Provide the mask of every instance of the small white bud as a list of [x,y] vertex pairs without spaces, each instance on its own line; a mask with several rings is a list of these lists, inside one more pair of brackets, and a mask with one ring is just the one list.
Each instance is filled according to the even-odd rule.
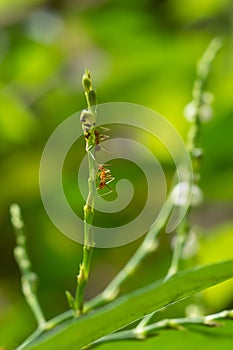
[[187,238],[185,242],[185,244],[182,251],[182,258],[185,259],[189,259],[196,255],[197,252],[199,248],[199,245],[198,240],[196,234],[192,231],[190,231]]
[[15,257],[16,255],[17,259],[21,260],[24,259],[25,255],[24,249],[22,247],[16,246],[18,247],[15,247],[14,251]]
[[211,120],[213,116],[213,112],[212,107],[208,104],[204,104],[200,106],[199,111],[199,117],[201,121],[201,122],[205,123]]
[[188,184],[189,183],[184,181],[177,184],[172,191],[171,196],[173,203],[177,206],[184,206],[188,205],[188,201],[189,203],[191,193],[190,192],[190,185]]
[[171,196],[173,203],[177,206],[188,206],[190,201],[191,206],[197,206],[202,202],[203,198],[203,194],[199,187],[197,185],[193,185],[191,189],[189,184],[188,182],[182,181],[176,185],[172,191]]
[[23,228],[24,225],[22,220],[21,215],[20,207],[16,204],[12,204],[10,208],[11,220],[12,224],[15,228],[19,230]]
[[203,103],[206,104],[212,104],[214,100],[214,98],[213,94],[207,91],[203,93]]
[[184,115],[189,122],[194,122],[196,113],[196,107],[193,101],[192,101],[186,105],[184,109]]
[[198,206],[202,203],[203,199],[203,193],[199,186],[195,185],[192,188],[192,192],[191,205],[194,206]]

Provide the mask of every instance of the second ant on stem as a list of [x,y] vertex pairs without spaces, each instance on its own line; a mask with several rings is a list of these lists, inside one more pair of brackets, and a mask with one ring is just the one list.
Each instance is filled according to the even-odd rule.
[[[95,128],[94,131],[94,135],[95,151],[100,151],[102,149],[107,152],[108,152],[104,147],[100,146],[100,143],[110,138],[108,137],[110,136],[101,133],[100,129],[104,131],[109,131],[109,129],[102,127],[98,128]],[[88,140],[91,136],[91,132],[87,130],[85,133],[85,139]],[[88,151],[94,146],[90,146],[87,148],[87,152]]]

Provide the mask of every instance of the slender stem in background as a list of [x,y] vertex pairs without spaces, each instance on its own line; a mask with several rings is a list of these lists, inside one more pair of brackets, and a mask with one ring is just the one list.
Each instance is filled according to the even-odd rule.
[[212,327],[216,327],[222,324],[216,321],[220,319],[233,319],[233,310],[225,310],[218,313],[213,314],[205,316],[193,317],[189,317],[170,319],[165,319],[152,324],[134,328],[129,330],[121,331],[111,334],[99,339],[83,349],[87,349],[92,348],[103,343],[129,339],[138,340],[143,340],[148,337],[155,334],[155,330],[156,331],[163,329],[171,329],[184,330],[184,325],[195,324]]
[[193,108],[192,115],[192,123],[189,135],[188,146],[190,153],[193,157],[195,161],[195,156],[197,156],[195,153],[196,148],[198,145],[201,129],[202,122],[206,121],[206,118],[208,118],[208,112],[211,108],[210,105],[212,101],[208,99],[206,89],[205,91],[206,85],[213,62],[218,52],[222,45],[222,40],[219,38],[214,38],[210,43],[205,51],[198,64],[197,69],[197,79],[195,80],[192,93],[193,97],[192,104]]
[[94,235],[92,227],[94,216],[94,201],[96,190],[96,175],[97,167],[95,159],[95,137],[96,113],[96,96],[95,92],[92,88],[92,83],[89,71],[86,70],[82,80],[88,107],[88,109],[83,111],[80,117],[86,142],[86,148],[88,159],[89,174],[88,185],[88,195],[86,203],[84,207],[84,234],[83,257],[82,263],[80,264],[79,273],[77,277],[77,285],[74,303],[74,309],[77,315],[83,313],[84,297],[85,289],[88,281],[90,270],[91,260],[95,243],[94,242]]
[[[198,186],[200,178],[200,166],[203,150],[199,148],[199,144],[202,122],[211,117],[211,108],[210,104],[212,101],[205,89],[212,64],[222,44],[222,40],[218,38],[214,38],[208,46],[199,62],[197,69],[197,77],[194,83],[192,94],[193,98],[192,102],[188,104],[191,115],[187,115],[187,117],[192,124],[191,125],[188,137],[188,148],[192,162],[194,174],[194,182],[191,202],[188,210],[184,218],[178,228],[177,231],[171,264],[167,274],[166,279],[174,275],[179,269],[179,265],[182,254],[183,248],[187,239],[190,230],[189,217],[191,206],[201,204],[197,197],[201,200],[202,194]],[[195,195],[197,200],[195,204]]]
[[187,239],[188,234],[190,229],[189,226],[188,219],[188,215],[187,212],[184,218],[177,229],[177,231],[175,239],[175,244],[172,257],[171,263],[165,279],[167,279],[174,275],[179,269],[179,265],[182,254],[183,248]]
[[22,290],[26,300],[32,311],[37,321],[39,329],[46,329],[46,321],[37,297],[37,290],[38,278],[36,274],[31,270],[31,263],[27,253],[26,241],[26,237],[24,233],[24,224],[22,218],[20,209],[17,204],[12,204],[10,208],[11,220],[13,226],[15,231],[16,237],[16,246],[14,250],[14,254],[21,273]]

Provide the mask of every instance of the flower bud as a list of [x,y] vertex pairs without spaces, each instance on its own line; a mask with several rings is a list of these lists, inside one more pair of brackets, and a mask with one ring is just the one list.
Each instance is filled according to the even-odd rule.
[[14,229],[20,230],[22,229],[24,225],[22,220],[20,207],[16,204],[12,204],[10,208],[11,219],[12,225],[16,228]]
[[197,236],[193,231],[190,231],[186,239],[186,241],[183,248],[182,255],[182,259],[189,259],[193,257],[197,254],[199,248],[199,244]]
[[188,205],[195,206],[199,206],[203,199],[203,194],[200,188],[196,185],[193,185],[190,189],[190,185],[187,181],[183,181],[179,183],[178,183],[174,188],[171,195],[173,203],[177,206],[190,206]]
[[91,79],[90,72],[87,70],[86,70],[83,76],[82,80],[82,84],[85,92],[88,93],[91,89]]
[[201,148],[195,148],[192,150],[192,154],[193,158],[198,159],[198,160],[202,158],[203,156],[203,149]]
[[189,102],[191,103],[188,103],[184,109],[184,115],[188,121],[192,123],[193,122],[195,121],[196,109],[196,107],[193,101]]
[[213,94],[207,91],[206,90],[203,94],[202,99],[203,99],[203,103],[205,104],[209,104],[213,103],[214,99],[214,98]]
[[82,124],[86,125],[90,125],[90,127],[95,124],[95,117],[94,113],[91,112],[91,111],[84,109],[86,110],[83,110],[80,116],[80,120]]
[[213,111],[211,106],[208,104],[204,104],[200,106],[199,111],[199,117],[201,121],[201,122],[205,123],[211,120],[213,115]]

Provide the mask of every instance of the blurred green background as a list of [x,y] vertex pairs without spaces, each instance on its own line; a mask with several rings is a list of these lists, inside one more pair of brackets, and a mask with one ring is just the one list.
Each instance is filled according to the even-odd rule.
[[[202,169],[201,186],[206,197],[202,206],[194,211],[192,217],[196,231],[200,236],[199,248],[195,257],[183,262],[186,267],[192,262],[205,263],[233,257],[232,249],[233,239],[233,161],[232,157],[233,103],[232,95],[233,67],[233,5],[231,0],[130,0],[126,1],[120,0],[0,0],[0,169],[0,214],[0,345],[13,350],[35,327],[34,319],[20,292],[20,276],[13,256],[14,236],[9,219],[9,205],[16,201],[22,208],[27,230],[29,247],[34,269],[40,276],[39,296],[48,318],[67,309],[64,291],[68,289],[74,292],[76,275],[83,248],[62,235],[51,223],[43,207],[40,197],[38,181],[39,164],[43,149],[50,134],[65,118],[86,106],[81,84],[81,79],[85,66],[91,70],[98,97],[99,103],[124,101],[141,104],[156,110],[170,121],[185,139],[189,125],[183,116],[183,108],[190,101],[196,63],[213,36],[224,37],[224,44],[214,63],[207,88],[215,95],[213,121],[203,126],[202,141],[205,153]],[[112,249],[96,249],[93,258],[93,267],[87,290],[87,299],[101,290],[120,269],[139,244],[140,240],[126,246]],[[148,257],[138,273],[122,288],[125,292],[163,276],[169,266],[172,234],[161,237],[161,246],[155,256]],[[226,307],[233,307],[233,285],[230,281],[197,297],[206,312],[214,312]],[[182,316],[186,301],[167,311],[169,315]],[[171,175],[170,159],[163,155],[161,161],[167,175]],[[67,191],[71,193],[76,181],[66,181]],[[127,349],[136,348],[135,343],[127,344]],[[151,339],[145,349],[154,348]]]

